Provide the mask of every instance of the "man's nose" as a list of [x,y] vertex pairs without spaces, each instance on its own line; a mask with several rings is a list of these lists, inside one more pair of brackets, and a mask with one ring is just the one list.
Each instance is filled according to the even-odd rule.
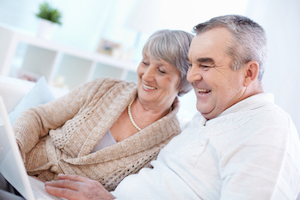
[[195,67],[196,66],[192,66],[188,69],[187,76],[187,80],[191,83],[195,81],[198,81],[202,79],[202,76],[200,70]]

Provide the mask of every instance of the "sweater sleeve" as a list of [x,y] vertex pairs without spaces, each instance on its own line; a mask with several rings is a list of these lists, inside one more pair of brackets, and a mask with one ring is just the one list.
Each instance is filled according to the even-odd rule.
[[50,129],[55,129],[62,126],[67,120],[72,119],[89,100],[99,89],[99,84],[100,86],[105,79],[96,79],[95,81],[89,82],[84,84],[73,90],[64,96],[60,98],[43,105],[40,105],[36,107],[33,107],[28,110],[23,112],[18,118],[13,125],[13,128],[17,142],[19,146],[24,162],[25,160],[25,154],[28,152],[38,143],[39,139],[47,135],[48,135]]

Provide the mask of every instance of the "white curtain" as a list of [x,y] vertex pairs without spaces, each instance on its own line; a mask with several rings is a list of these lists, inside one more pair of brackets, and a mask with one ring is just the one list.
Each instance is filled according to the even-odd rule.
[[267,34],[269,51],[269,56],[267,66],[263,80],[263,83],[265,92],[272,92],[275,97],[275,102],[282,108],[291,115],[299,134],[300,128],[300,92],[299,88],[300,84],[300,50],[299,52],[300,44],[300,0],[290,0],[286,1],[282,0],[249,0],[245,15],[249,17],[263,26]]

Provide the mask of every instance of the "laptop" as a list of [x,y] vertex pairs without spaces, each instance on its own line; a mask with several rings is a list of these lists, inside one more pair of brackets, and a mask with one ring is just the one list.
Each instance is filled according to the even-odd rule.
[[8,117],[4,102],[0,95],[0,172],[4,177],[24,198],[29,200],[46,199],[63,199],[51,195],[46,192],[43,182],[36,179],[30,176],[28,176],[17,144],[14,135],[13,130]]

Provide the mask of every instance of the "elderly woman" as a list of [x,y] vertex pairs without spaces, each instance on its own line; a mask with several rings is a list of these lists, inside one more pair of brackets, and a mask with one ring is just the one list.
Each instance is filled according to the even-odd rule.
[[176,115],[179,108],[177,97],[186,93],[192,88],[185,78],[189,66],[186,59],[192,35],[183,31],[167,30],[161,30],[150,36],[143,49],[143,58],[137,69],[138,83],[127,82],[110,78],[96,79],[77,88],[65,96],[49,103],[32,108],[22,113],[13,126],[14,131],[28,174],[44,180],[50,180],[57,179],[57,175],[61,173],[81,175],[100,182],[109,191],[113,190],[123,178],[132,173],[136,173],[142,168],[150,165],[150,161],[156,158],[159,151],[176,135],[181,131]]

